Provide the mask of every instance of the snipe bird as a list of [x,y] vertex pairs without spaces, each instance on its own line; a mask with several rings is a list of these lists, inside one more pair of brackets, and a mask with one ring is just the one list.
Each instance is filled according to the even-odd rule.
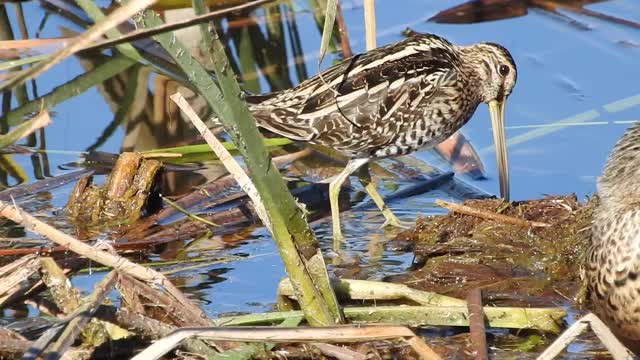
[[598,183],[599,203],[594,211],[591,238],[586,258],[586,277],[591,300],[594,306],[594,312],[629,346],[638,352],[640,340],[640,159],[640,123],[636,123],[626,131],[622,138],[618,141],[608,159]]
[[504,112],[505,102],[516,82],[517,72],[513,58],[505,48],[493,43],[483,43],[467,46],[457,46],[438,36],[430,34],[414,34],[404,40],[357,55],[342,61],[291,89],[270,94],[247,97],[250,109],[259,126],[290,139],[327,146],[345,154],[350,159],[344,170],[330,182],[330,201],[334,239],[342,239],[339,217],[338,197],[341,186],[350,175],[360,169],[358,175],[366,191],[385,216],[385,225],[400,225],[399,221],[385,205],[370,178],[367,163],[372,159],[389,157],[411,153],[419,149],[433,147],[450,136],[470,119],[481,102],[488,103],[497,157],[501,196],[508,199],[509,192],[507,160],[504,136]]

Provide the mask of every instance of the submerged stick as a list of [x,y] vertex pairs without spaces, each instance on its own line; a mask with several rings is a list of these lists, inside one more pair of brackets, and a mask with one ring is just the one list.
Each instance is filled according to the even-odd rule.
[[540,222],[524,220],[510,216],[494,213],[486,210],[473,208],[472,207],[460,204],[452,203],[440,200],[435,200],[435,204],[451,211],[467,215],[494,221],[528,228],[535,227],[549,227],[550,224]]

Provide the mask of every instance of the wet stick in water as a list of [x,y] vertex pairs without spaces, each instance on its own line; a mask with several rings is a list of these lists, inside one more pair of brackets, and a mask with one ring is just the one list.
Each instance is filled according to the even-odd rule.
[[467,297],[469,317],[470,336],[473,349],[474,359],[477,360],[484,360],[488,359],[488,351],[486,337],[485,320],[482,303],[482,294],[481,289],[475,288],[470,291]]

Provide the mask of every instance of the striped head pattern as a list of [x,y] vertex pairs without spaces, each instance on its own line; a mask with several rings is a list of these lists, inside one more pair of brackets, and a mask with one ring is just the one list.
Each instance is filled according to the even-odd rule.
[[504,101],[511,93],[516,83],[517,77],[517,70],[515,62],[509,51],[500,45],[493,43],[482,43],[469,46],[460,47],[465,54],[465,61],[471,63],[480,79],[479,83],[482,88],[481,93],[483,102],[487,103],[493,100]]

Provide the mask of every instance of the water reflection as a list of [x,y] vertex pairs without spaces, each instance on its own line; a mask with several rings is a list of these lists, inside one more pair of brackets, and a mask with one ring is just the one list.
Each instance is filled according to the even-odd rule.
[[530,9],[540,10],[564,21],[580,30],[593,30],[591,26],[565,14],[563,10],[573,13],[598,18],[633,28],[640,28],[640,23],[627,19],[587,9],[587,5],[602,2],[607,0],[472,0],[439,12],[429,19],[438,23],[465,24],[501,20],[527,15]]

